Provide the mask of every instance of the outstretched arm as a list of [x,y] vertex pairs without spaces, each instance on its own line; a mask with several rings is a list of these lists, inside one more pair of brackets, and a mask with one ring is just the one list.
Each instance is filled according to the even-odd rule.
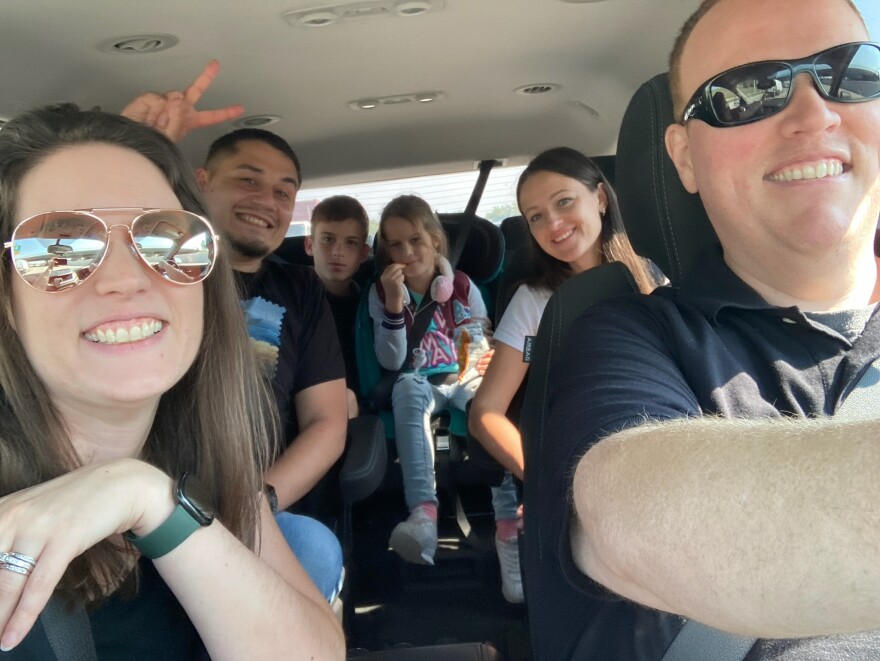
[[580,568],[594,579],[626,597],[655,608],[678,613],[724,630],[755,637],[793,637],[852,632],[880,628],[880,445],[880,423],[845,423],[828,420],[783,420],[757,421],[705,418],[644,425],[615,434],[595,445],[579,462],[573,485],[575,519],[572,531],[573,557]]
[[221,64],[216,60],[211,60],[205,68],[184,91],[172,91],[162,94],[151,92],[144,93],[133,100],[121,111],[122,115],[151,127],[163,133],[174,142],[178,142],[193,130],[225,122],[240,116],[244,111],[243,106],[237,104],[218,109],[206,110],[196,110],[196,105],[219,72]]

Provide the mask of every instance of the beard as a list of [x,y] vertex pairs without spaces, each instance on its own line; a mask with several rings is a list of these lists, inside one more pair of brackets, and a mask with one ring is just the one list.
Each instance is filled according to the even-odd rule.
[[272,249],[264,243],[254,240],[242,240],[227,234],[225,237],[227,243],[233,251],[246,258],[261,258],[265,257],[271,253]]

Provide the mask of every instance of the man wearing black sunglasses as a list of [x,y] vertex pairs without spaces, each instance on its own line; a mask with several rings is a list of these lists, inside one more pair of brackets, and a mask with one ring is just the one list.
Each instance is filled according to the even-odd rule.
[[[873,312],[880,295],[873,245],[880,204],[880,58],[855,7],[847,0],[706,0],[685,25],[671,57],[670,76],[676,121],[666,132],[667,150],[687,191],[699,194],[722,248],[707,256],[678,288],[597,305],[575,322],[560,352],[566,363],[551,371],[546,465],[536,468],[549,486],[552,477],[571,476],[572,511],[556,514],[542,498],[532,514],[572,524],[559,538],[541,540],[541,547],[582,591],[558,598],[553,640],[545,636],[535,650],[537,658],[799,660],[880,659],[880,423],[862,419],[846,423],[833,419],[854,391],[870,394],[867,410],[853,418],[880,418],[880,395],[858,382],[880,355],[880,317]],[[683,656],[672,657],[679,634],[697,641]],[[683,623],[684,617],[739,636],[735,638]],[[557,549],[571,540],[571,559]]]

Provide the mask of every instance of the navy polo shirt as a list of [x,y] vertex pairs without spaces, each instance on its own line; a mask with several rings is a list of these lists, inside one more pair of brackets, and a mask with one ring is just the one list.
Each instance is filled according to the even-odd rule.
[[[542,460],[527,468],[527,494],[536,494],[534,502],[526,501],[527,516],[541,519],[541,533],[527,529],[526,581],[529,588],[534,650],[537,659],[659,660],[683,623],[680,617],[647,609],[610,594],[579,572],[571,560],[568,526],[572,514],[571,481],[577,462],[595,441],[648,419],[666,420],[707,414],[743,418],[819,417],[833,415],[870,363],[880,355],[880,321],[875,313],[855,342],[809,319],[796,308],[779,308],[769,305],[725,265],[720,250],[706,258],[680,288],[662,287],[649,296],[632,295],[597,304],[572,324],[550,377],[549,413]],[[758,641],[746,661],[880,658],[879,632],[846,637],[788,641]]]

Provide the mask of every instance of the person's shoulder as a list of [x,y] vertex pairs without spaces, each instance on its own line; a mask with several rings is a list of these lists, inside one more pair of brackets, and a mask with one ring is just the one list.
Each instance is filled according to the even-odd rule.
[[286,275],[288,278],[306,283],[317,284],[321,284],[320,279],[314,269],[309,266],[291,263],[276,255],[271,255],[265,259],[265,268],[274,273]]
[[633,293],[617,295],[595,302],[581,315],[581,319],[586,319],[593,323],[618,323],[622,320],[630,319],[635,322],[644,322],[651,319],[655,320],[672,317],[680,317],[682,313],[681,303],[678,299],[678,291],[675,287],[664,286],[656,288],[651,294]]

